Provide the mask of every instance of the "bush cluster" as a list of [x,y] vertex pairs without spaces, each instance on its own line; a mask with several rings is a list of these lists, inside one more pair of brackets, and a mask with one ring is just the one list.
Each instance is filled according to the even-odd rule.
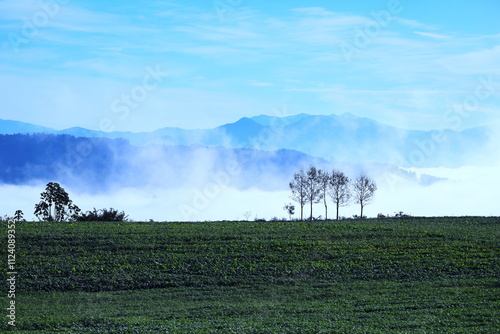
[[119,211],[113,208],[107,209],[98,209],[94,208],[93,211],[88,211],[79,215],[76,220],[79,221],[88,221],[107,222],[111,222],[126,221],[128,217],[124,211],[119,212]]

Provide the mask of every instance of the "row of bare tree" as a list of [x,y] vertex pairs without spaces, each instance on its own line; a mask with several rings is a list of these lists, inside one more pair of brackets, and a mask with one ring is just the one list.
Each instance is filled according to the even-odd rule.
[[289,185],[292,192],[291,198],[300,204],[301,210],[301,221],[303,218],[303,209],[305,204],[310,204],[310,219],[313,220],[313,205],[323,201],[325,208],[325,219],[328,219],[328,196],[336,206],[336,219],[339,220],[339,208],[353,202],[360,204],[361,212],[360,217],[363,217],[363,212],[364,206],[370,203],[374,197],[374,194],[377,188],[376,183],[364,174],[359,175],[356,179],[352,180],[340,171],[334,170],[330,173],[312,166],[306,170],[302,169],[293,175],[293,178]]

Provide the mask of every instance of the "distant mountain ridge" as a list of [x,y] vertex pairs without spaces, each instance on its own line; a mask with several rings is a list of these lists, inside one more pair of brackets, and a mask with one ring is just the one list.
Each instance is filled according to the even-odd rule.
[[57,132],[56,130],[49,128],[18,121],[10,120],[4,120],[0,119],[0,134],[21,134],[44,133],[53,133]]
[[244,117],[233,123],[226,124],[210,129],[188,130],[177,128],[162,128],[152,132],[143,133],[121,132],[104,132],[75,127],[59,131],[21,122],[0,120],[0,134],[31,133],[67,134],[77,137],[127,139],[131,144],[145,146],[155,144],[179,146],[194,146],[223,147],[233,149],[245,148],[272,151],[283,149],[293,150],[332,161],[355,163],[380,163],[408,167],[456,167],[473,163],[487,163],[484,159],[490,138],[487,127],[474,128],[461,131],[444,130],[439,132],[440,141],[435,139],[437,131],[429,131],[407,130],[380,123],[372,119],[360,117],[347,113],[342,115],[317,115],[301,114],[283,117],[261,115],[248,118]]

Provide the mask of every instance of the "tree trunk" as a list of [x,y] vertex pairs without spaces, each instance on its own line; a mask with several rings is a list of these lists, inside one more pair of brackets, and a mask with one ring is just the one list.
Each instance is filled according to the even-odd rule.
[[303,207],[305,206],[301,204],[301,222],[303,219]]
[[336,205],[336,218],[338,222],[339,219],[339,202],[337,202]]
[[313,201],[311,201],[310,204],[310,219],[312,222],[313,214]]
[[362,203],[361,206],[361,214],[360,218],[363,218],[363,209],[364,207]]
[[54,203],[54,207],[52,211],[52,204],[50,204],[49,207],[49,219],[52,218],[52,221],[56,221],[56,217],[57,209],[55,204]]
[[328,209],[326,197],[326,191],[323,195],[324,204],[325,208],[325,222],[328,218]]

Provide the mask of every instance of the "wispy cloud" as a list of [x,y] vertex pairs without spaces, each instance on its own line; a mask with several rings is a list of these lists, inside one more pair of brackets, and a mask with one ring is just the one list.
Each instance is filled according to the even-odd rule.
[[438,34],[425,32],[415,31],[415,34],[432,38],[437,39],[448,39],[452,37],[444,35]]
[[[148,65],[162,64],[184,75],[172,76],[167,84],[177,88],[203,90],[207,96],[218,90],[241,97],[251,93],[242,91],[245,86],[259,87],[270,96],[280,91],[298,104],[309,105],[312,110],[350,109],[356,107],[363,95],[370,96],[358,108],[365,108],[377,100],[384,109],[398,109],[402,104],[420,106],[423,114],[442,108],[438,95],[445,101],[459,99],[478,75],[497,72],[499,68],[499,35],[463,35],[420,21],[406,18],[403,13],[396,17],[375,36],[370,39],[369,45],[361,50],[350,64],[346,64],[340,45],[344,43],[354,44],[367,25],[376,22],[368,13],[348,13],[321,7],[290,8],[280,15],[272,15],[246,4],[235,9],[234,18],[221,23],[211,5],[200,7],[170,1],[153,3],[149,6],[133,6],[134,10],[115,12],[105,5],[91,7],[72,2],[60,7],[60,12],[40,32],[33,41],[22,46],[21,54],[6,52],[0,53],[1,66],[14,75],[39,75],[49,81],[58,78],[54,73],[71,72],[74,76],[97,80],[104,77],[118,85],[132,85],[141,78],[141,71]],[[5,0],[0,2],[0,16],[4,22],[0,27],[3,34],[22,29],[22,17],[29,17],[40,8],[37,1],[24,2]],[[211,108],[218,110],[225,102],[212,100]],[[185,110],[192,110],[195,103],[185,98]],[[381,110],[373,109],[373,116]],[[162,110],[151,110],[152,115]],[[356,95],[357,101],[348,101]],[[205,78],[201,81],[188,78]],[[334,87],[346,87],[342,91]],[[97,101],[103,98],[91,96]]]
[[500,76],[500,46],[497,45],[491,48],[462,53],[453,55],[447,55],[442,58],[442,63],[451,73],[460,74],[472,75],[489,74],[494,73]]
[[248,84],[249,86],[260,87],[268,87],[275,86],[275,84],[268,82],[267,82],[249,81]]
[[415,20],[409,19],[399,16],[398,16],[393,19],[397,22],[407,27],[415,29],[420,29],[432,31],[438,30],[438,27],[431,25]]

